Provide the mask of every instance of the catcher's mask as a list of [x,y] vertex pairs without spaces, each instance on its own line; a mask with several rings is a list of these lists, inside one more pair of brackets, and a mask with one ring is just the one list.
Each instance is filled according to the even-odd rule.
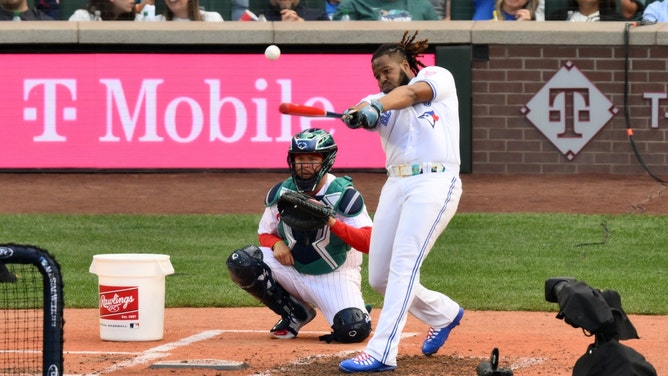
[[[287,158],[287,162],[290,168],[293,180],[299,191],[304,192],[310,192],[314,190],[320,182],[323,176],[327,174],[333,165],[337,154],[338,148],[333,138],[327,131],[321,129],[311,128],[296,134],[292,139]],[[295,154],[312,154],[317,153],[321,155],[323,159],[320,170],[308,179],[301,178],[297,173],[298,167],[295,163]]]
[[322,336],[319,338],[329,343],[333,340],[335,340],[341,343],[352,343],[361,342],[369,336],[372,330],[371,320],[369,314],[359,309],[359,308],[352,307],[350,308],[346,308],[336,313],[333,319],[333,323],[332,327],[333,331],[330,335]]

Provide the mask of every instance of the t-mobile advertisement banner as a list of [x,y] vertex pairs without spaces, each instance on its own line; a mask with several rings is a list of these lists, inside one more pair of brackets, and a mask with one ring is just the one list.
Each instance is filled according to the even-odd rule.
[[[370,67],[370,54],[285,54],[275,61],[269,61],[260,54],[8,54],[2,56],[2,80],[3,84],[0,119],[1,168],[94,168],[139,169],[202,168],[225,169],[254,168],[286,168],[285,159],[291,136],[302,129],[321,128],[331,132],[340,149],[335,168],[383,168],[384,157],[377,134],[361,130],[349,130],[339,119],[297,117],[280,114],[279,103],[288,102],[316,106],[329,111],[342,112],[368,94],[379,91]],[[434,64],[433,54],[423,58],[424,64]]]

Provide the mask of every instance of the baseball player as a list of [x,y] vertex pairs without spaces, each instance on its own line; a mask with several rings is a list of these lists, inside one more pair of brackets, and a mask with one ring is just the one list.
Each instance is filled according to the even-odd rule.
[[[272,187],[266,196],[264,213],[259,224],[258,233],[260,247],[250,246],[234,251],[227,263],[232,279],[245,290],[257,298],[281,317],[270,331],[271,338],[284,339],[295,338],[302,327],[310,322],[316,315],[313,305],[321,310],[334,332],[320,338],[328,342],[335,340],[346,343],[359,342],[367,338],[371,331],[371,321],[361,293],[361,274],[362,252],[368,253],[372,221],[368,213],[362,196],[354,187],[349,177],[337,177],[329,172],[334,163],[338,148],[330,134],[322,129],[307,129],[297,134],[292,138],[287,160],[292,176]],[[292,228],[279,210],[280,196],[287,191],[302,192],[323,205],[333,209],[335,216],[327,216],[326,223],[310,230]]]
[[427,47],[427,40],[416,41],[417,31],[411,36],[405,33],[400,43],[381,45],[372,56],[372,70],[382,93],[370,95],[344,113],[343,120],[350,129],[365,128],[379,134],[385,154],[388,178],[382,189],[375,215],[369,255],[369,281],[372,288],[384,295],[384,304],[375,330],[364,351],[353,358],[340,362],[339,369],[347,373],[391,371],[395,369],[400,338],[409,312],[430,326],[421,351],[428,356],[436,353],[444,343],[452,329],[459,324],[464,312],[456,302],[442,293],[429,290],[419,283],[420,268],[436,241],[456,212],[462,191],[460,177],[458,100],[453,75],[444,68],[433,66],[426,67],[417,59]]

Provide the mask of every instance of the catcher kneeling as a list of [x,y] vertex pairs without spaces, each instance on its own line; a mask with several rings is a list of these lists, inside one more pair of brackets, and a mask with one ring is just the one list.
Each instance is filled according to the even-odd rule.
[[251,245],[234,251],[226,262],[233,281],[281,317],[270,331],[271,338],[288,339],[295,338],[302,327],[314,319],[316,306],[325,316],[334,331],[319,338],[328,342],[335,340],[344,343],[360,342],[368,337],[372,329],[370,317],[361,292],[361,268],[363,253],[368,253],[372,224],[362,196],[354,187],[349,177],[337,177],[329,172],[334,163],[338,149],[331,135],[322,129],[307,129],[292,137],[287,159],[292,176],[272,187],[265,198],[265,210],[258,228],[259,247]]

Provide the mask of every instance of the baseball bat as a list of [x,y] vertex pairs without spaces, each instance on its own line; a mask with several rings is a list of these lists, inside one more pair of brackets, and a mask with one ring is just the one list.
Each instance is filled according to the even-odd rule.
[[311,106],[289,103],[281,103],[279,107],[279,111],[283,114],[291,115],[295,116],[314,117],[320,117],[341,118],[344,114],[333,112],[327,111],[323,109]]

